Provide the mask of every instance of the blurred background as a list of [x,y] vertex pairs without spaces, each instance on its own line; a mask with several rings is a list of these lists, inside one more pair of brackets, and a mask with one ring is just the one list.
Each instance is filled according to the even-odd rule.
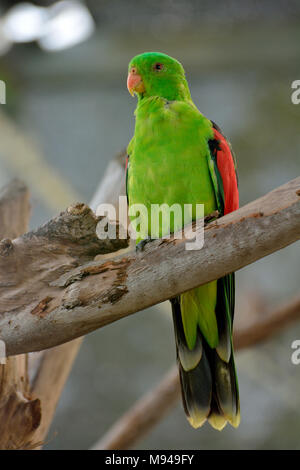
[[[32,194],[31,228],[40,225],[75,201],[89,202],[110,159],[127,145],[133,134],[135,101],[126,90],[127,64],[134,55],[146,51],[161,51],[177,58],[184,65],[194,101],[202,113],[216,122],[230,139],[238,160],[241,205],[252,200],[299,175],[300,135],[300,107],[291,103],[292,82],[300,78],[300,4],[297,0],[255,1],[162,0],[158,1],[100,0],[56,2],[58,1],[0,1],[0,79],[6,83],[6,104],[0,104],[0,187],[16,176],[27,182]],[[173,329],[168,304],[141,312],[88,335],[85,339],[61,398],[46,447],[50,449],[86,449],[93,445],[134,402],[158,382],[175,360]],[[240,386],[242,419],[238,431],[228,427],[220,434],[207,425],[196,431],[189,426],[180,403],[149,435],[138,443],[138,449],[300,449],[300,367],[291,363],[291,342],[300,338],[300,325],[293,325],[266,343],[236,355]],[[237,272],[237,324],[245,315],[254,318],[288,300],[299,291],[299,242]]]

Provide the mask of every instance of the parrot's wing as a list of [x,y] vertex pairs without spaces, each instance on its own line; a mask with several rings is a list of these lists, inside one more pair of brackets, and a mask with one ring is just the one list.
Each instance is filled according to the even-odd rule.
[[[234,314],[235,294],[235,274],[231,273],[219,279],[217,287],[217,302],[216,311],[219,333],[219,343],[216,349],[220,366],[221,374],[216,383],[222,384],[222,390],[226,390],[222,380],[222,374],[226,376],[231,385],[220,401],[223,392],[219,391],[217,386],[216,391],[221,408],[225,411],[229,402],[231,403],[229,411],[227,416],[231,416],[230,422],[235,426],[239,424],[239,408],[238,385],[233,355],[232,334],[232,327]],[[209,167],[214,188],[218,209],[221,215],[224,215],[238,209],[239,205],[238,180],[236,169],[236,161],[229,143],[217,125],[212,122],[214,134],[214,138],[208,142],[210,150],[209,161]],[[212,426],[218,415],[213,410],[210,419]]]
[[[238,209],[239,207],[238,181],[236,167],[236,160],[232,150],[230,144],[218,126],[212,121],[214,136],[208,143],[210,151],[209,162],[209,167],[213,184],[219,213],[224,215]],[[220,301],[229,307],[226,309],[231,324],[232,326],[234,311],[235,285],[234,274],[229,274],[218,281],[223,284],[220,290],[225,297]]]
[[239,203],[238,183],[236,167],[236,161],[229,142],[216,124],[212,122],[214,134],[214,138],[208,141],[210,151],[209,166],[215,192],[219,212],[224,215],[238,209]]

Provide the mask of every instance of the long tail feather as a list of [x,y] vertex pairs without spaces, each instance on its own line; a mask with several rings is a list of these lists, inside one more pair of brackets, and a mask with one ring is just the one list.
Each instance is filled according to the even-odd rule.
[[189,350],[185,339],[180,309],[180,304],[178,299],[172,299],[173,318],[175,331],[175,335],[177,347],[177,355],[184,408],[188,419],[192,426],[196,428],[202,425],[205,421],[210,412],[210,408],[212,389],[212,378],[209,364],[204,350],[202,347],[202,339],[201,334],[198,335],[196,345],[193,350]]
[[222,430],[228,422],[233,426],[238,427],[240,420],[239,395],[237,378],[234,361],[232,341],[232,320],[234,304],[234,278],[229,280],[226,276],[218,281],[218,297],[216,310],[219,338],[219,342],[216,348],[211,348],[206,341],[199,328],[197,328],[197,339],[193,349],[189,349],[185,336],[182,320],[179,296],[171,300],[175,333],[176,347],[180,378],[183,404],[188,420],[193,427],[197,428],[203,425],[206,419],[214,429]]

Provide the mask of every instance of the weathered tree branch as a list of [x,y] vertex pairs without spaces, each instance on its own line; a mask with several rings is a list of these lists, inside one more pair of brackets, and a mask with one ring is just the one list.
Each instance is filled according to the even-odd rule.
[[125,246],[124,240],[103,242],[94,235],[97,220],[91,211],[84,205],[73,206],[60,216],[39,229],[11,242],[5,239],[0,245],[0,337],[6,342],[8,355],[47,348],[68,341],[142,309],[163,301],[173,296],[241,268],[300,239],[300,178],[296,178],[265,196],[208,225],[205,230],[205,244],[201,250],[189,251],[185,249],[185,239],[158,240],[149,244],[143,254],[131,253],[104,261],[91,261],[95,255]]
[[[170,411],[180,398],[180,386],[178,374],[178,368],[174,366],[170,370],[162,379],[158,385],[152,389],[132,406],[109,430],[92,448],[94,450],[120,450],[132,448],[136,442],[142,438],[157,424],[161,421],[166,414]],[[234,338],[235,350],[241,350],[252,346],[269,338],[289,325],[293,322],[300,319],[300,296],[287,303],[273,312],[263,316],[261,320],[239,330],[235,331]]]

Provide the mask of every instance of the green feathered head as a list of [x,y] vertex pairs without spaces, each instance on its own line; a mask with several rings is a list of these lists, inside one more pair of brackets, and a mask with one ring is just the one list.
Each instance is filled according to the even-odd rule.
[[156,52],[148,52],[136,56],[130,61],[129,66],[127,85],[129,91],[133,96],[135,92],[140,99],[146,97],[158,96],[170,100],[190,100],[191,98],[183,67],[177,60],[165,54]]

